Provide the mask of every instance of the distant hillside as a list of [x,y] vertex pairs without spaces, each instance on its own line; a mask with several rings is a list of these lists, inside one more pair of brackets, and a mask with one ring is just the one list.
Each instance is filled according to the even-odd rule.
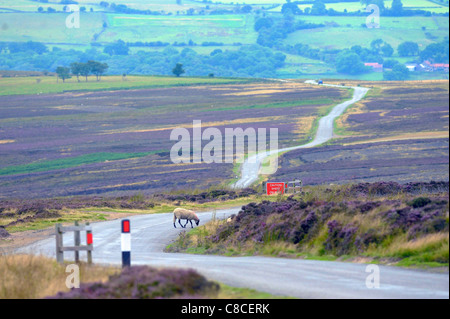
[[[92,60],[109,63],[109,74],[168,75],[173,64],[180,62],[188,66],[190,76],[203,76],[213,73],[218,76],[301,78],[337,78],[375,80],[383,80],[383,73],[361,67],[362,63],[387,63],[386,69],[392,68],[392,63],[421,63],[425,59],[418,54],[432,44],[448,41],[448,6],[424,0],[404,1],[403,11],[391,12],[390,1],[385,1],[386,10],[381,12],[380,29],[367,28],[366,21],[368,14],[362,9],[360,1],[324,1],[326,7],[319,10],[313,7],[314,1],[292,2],[288,4],[280,0],[255,0],[246,5],[230,1],[215,2],[191,1],[170,2],[159,0],[107,1],[77,1],[80,9],[80,28],[68,28],[66,22],[70,13],[64,11],[71,2],[61,3],[55,0],[47,3],[29,0],[11,1],[0,0],[0,18],[2,31],[0,39],[0,70],[55,71],[58,66],[68,66],[73,62]],[[13,42],[22,43],[28,41],[40,42],[47,46],[48,52],[30,52],[26,50],[12,50],[7,43]],[[396,80],[414,79],[436,79],[449,78],[446,72],[418,72],[406,74]],[[258,50],[258,67],[250,68],[253,58],[247,55],[248,47],[256,44],[264,46]],[[399,46],[406,42],[414,42],[419,48],[410,54],[400,54]],[[351,49],[360,56],[351,55],[349,67],[340,67],[341,55]],[[279,64],[263,58],[266,54],[269,49],[272,56],[282,55],[286,57]],[[126,50],[119,52],[111,48],[121,40],[126,46]],[[444,61],[438,63],[448,63],[448,52]]]

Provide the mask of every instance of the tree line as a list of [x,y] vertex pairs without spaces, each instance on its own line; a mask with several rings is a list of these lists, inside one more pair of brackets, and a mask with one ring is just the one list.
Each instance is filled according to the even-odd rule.
[[[342,11],[337,11],[332,8],[327,8],[326,4],[344,2],[356,2],[353,0],[348,1],[342,0],[311,0],[293,1],[287,0],[287,3],[283,4],[281,12],[284,14],[290,12],[295,15],[318,15],[322,16],[326,15],[331,16],[365,16],[368,14],[364,11],[358,10],[359,11],[349,12],[346,8]],[[443,16],[448,16],[448,13],[437,13],[424,10],[415,9],[413,10],[405,9],[401,0],[393,0],[390,9],[385,6],[384,0],[361,0],[361,3],[366,5],[373,4],[377,5],[380,10],[380,16],[394,16],[398,17],[407,16],[430,16],[434,15]],[[307,7],[303,10],[297,6],[300,5],[311,4],[311,7]],[[445,5],[443,1],[441,2]]]
[[[6,48],[0,53],[0,70],[21,70],[54,72],[60,66],[69,67],[75,61],[85,62],[94,61],[105,63],[109,66],[107,70],[108,74],[165,75],[171,75],[173,67],[178,63],[182,63],[188,76],[208,76],[212,74],[221,77],[275,77],[278,68],[283,67],[286,55],[258,45],[244,45],[236,50],[227,50],[218,48],[209,54],[200,54],[190,48],[180,48],[169,46],[160,51],[148,51],[128,52],[128,55],[121,55],[114,49],[111,54],[105,53],[101,48],[91,47],[83,51],[74,49],[66,50],[54,47],[40,54],[29,50],[12,53]],[[65,72],[60,68],[61,73],[66,73],[65,77],[73,75],[72,70]]]
[[92,74],[96,76],[97,81],[101,81],[101,76],[105,74],[109,67],[107,63],[103,63],[91,60],[86,63],[76,62],[71,63],[70,67],[58,66],[56,69],[57,78],[62,79],[64,84],[66,79],[70,79],[73,75],[77,77],[77,81],[80,82],[80,76],[84,76],[87,83],[88,81],[88,76]]

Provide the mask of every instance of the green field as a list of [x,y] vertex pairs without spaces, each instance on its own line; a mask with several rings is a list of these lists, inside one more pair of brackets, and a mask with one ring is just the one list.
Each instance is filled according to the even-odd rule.
[[290,34],[284,42],[293,45],[299,43],[309,44],[310,46],[323,49],[344,49],[349,48],[354,45],[360,45],[364,47],[370,47],[370,43],[374,40],[380,38],[394,47],[397,48],[400,43],[407,41],[413,41],[418,43],[422,47],[438,41],[444,40],[448,35],[449,18],[445,17],[382,17],[380,21],[380,29],[368,29],[360,26],[365,23],[365,17],[337,17],[317,16],[315,17],[302,17],[304,20],[315,23],[323,23],[327,27],[310,30],[301,30]]
[[143,157],[154,153],[156,152],[145,152],[143,153],[96,153],[88,154],[76,157],[61,158],[61,159],[46,161],[41,161],[23,165],[11,166],[4,168],[0,168],[0,176],[7,175],[11,175],[35,172],[42,172],[50,170],[69,168],[90,164],[111,161],[135,158]]
[[206,41],[221,42],[231,44],[238,42],[246,44],[255,43],[257,35],[253,30],[254,20],[253,16],[247,15],[230,15],[206,16],[153,16],[108,14],[108,28],[99,39],[100,42],[109,42],[120,39],[131,42],[142,41],[182,42],[188,43],[190,39],[199,44]]
[[[65,84],[60,80],[58,84],[55,77],[45,77],[35,78],[31,77],[9,78],[0,78],[0,96],[4,95],[35,94],[60,93],[67,91],[87,91],[127,89],[163,87],[203,84],[219,84],[239,82],[243,82],[243,79],[209,78],[191,78],[185,77],[181,78],[171,77],[157,77],[135,76],[128,76],[125,82],[121,76],[108,76],[102,78],[101,82],[96,82],[92,76],[89,80],[91,82],[77,82],[76,78],[68,79]],[[37,83],[36,79],[41,79],[40,83]]]
[[231,44],[238,42],[246,44],[255,43],[257,35],[253,30],[254,16],[248,15],[190,16],[156,16],[94,13],[81,13],[80,22],[80,29],[70,29],[66,27],[65,22],[68,15],[64,13],[43,14],[33,13],[12,13],[0,15],[0,24],[6,25],[1,33],[1,41],[34,41],[57,45],[87,45],[94,41],[94,36],[102,31],[103,22],[107,22],[108,27],[96,41],[103,43],[109,43],[121,39],[127,42],[135,42],[139,41],[148,42],[156,41],[171,42],[188,42],[192,40],[200,44],[207,41],[221,42]]
[[[175,47],[180,51],[186,46],[200,54],[208,56],[215,50],[230,51],[240,50],[241,45],[256,44],[259,35],[254,29],[255,21],[262,13],[240,14],[210,15],[208,10],[220,9],[231,10],[245,2],[227,0],[209,3],[199,1],[182,1],[182,5],[177,5],[176,1],[152,0],[118,0],[113,3],[124,4],[134,9],[159,11],[163,15],[119,14],[100,6],[100,1],[80,0],[79,4],[87,7],[92,6],[94,12],[81,13],[79,30],[66,28],[67,13],[37,13],[37,6],[50,6],[61,11],[63,6],[57,0],[51,0],[48,4],[27,0],[8,1],[0,0],[0,42],[18,42],[35,41],[45,43],[51,51],[54,47],[66,50],[86,51],[92,47],[101,53],[105,46],[120,39],[126,42],[157,42],[187,44],[192,40],[196,45]],[[288,34],[287,38],[280,40],[284,44],[293,46],[299,43],[321,50],[344,50],[356,45],[368,48],[373,40],[382,39],[396,49],[402,42],[411,41],[418,43],[421,50],[430,44],[443,41],[448,38],[449,18],[443,16],[381,17],[379,29],[366,29],[366,16],[320,16],[300,15],[294,19],[325,25],[321,28],[296,31]],[[284,65],[276,70],[277,77],[315,77],[321,75],[343,77],[336,73],[334,63],[308,59],[304,57],[292,55],[290,51],[281,49],[287,57]],[[405,8],[428,10],[441,13],[448,12],[448,6],[425,0],[403,0]],[[245,3],[260,5],[254,8],[256,12],[262,6],[279,4],[277,8],[264,13],[280,22],[281,16],[276,10],[281,11],[281,6],[286,0],[252,0]],[[110,63],[110,72],[117,74],[127,73],[148,74],[167,74],[158,69],[150,71],[144,67],[121,71],[115,61]],[[327,4],[327,8],[352,11],[361,9],[361,3],[356,1]],[[16,65],[6,58],[2,61],[6,70],[22,69],[28,68],[28,60]],[[130,46],[130,55],[141,51],[162,51],[166,47]],[[362,80],[382,80],[382,74],[363,74]],[[224,44],[220,46],[201,46],[205,42],[216,42]],[[62,58],[56,63],[68,66],[72,61]],[[41,93],[38,85],[32,85],[31,92]],[[194,15],[187,15],[186,11],[190,8],[196,9]],[[393,58],[405,63],[411,60],[400,60],[396,51]],[[47,64],[46,68],[54,72],[55,66]],[[35,61],[29,68],[34,70],[38,67]],[[227,76],[242,76],[237,73],[228,73]],[[199,10],[206,10],[206,14],[200,15]],[[391,6],[391,1],[385,1],[387,7]],[[102,84],[95,84],[99,89],[103,88]],[[212,71],[217,77],[221,73]],[[422,78],[428,78],[428,74],[424,74]],[[196,73],[204,76],[209,73]],[[74,83],[78,86],[83,87],[83,84]],[[303,8],[311,5],[300,5]]]
[[68,44],[81,44],[85,45],[91,43],[93,38],[94,34],[101,31],[103,23],[102,13],[89,13],[81,14],[80,21],[80,29],[70,29],[66,27],[67,13],[55,13],[51,14],[41,13],[9,13],[7,14],[0,14],[0,23],[2,26],[0,39],[3,41],[11,41],[20,42],[33,41],[42,42],[47,44],[51,43]]
[[[50,7],[58,11],[62,11],[65,5],[61,4],[59,0],[51,0],[47,3],[40,2],[27,0],[13,0],[15,1],[7,0],[0,0],[0,12],[13,12],[17,11],[28,12],[36,12],[40,6],[46,11],[48,7]],[[83,5],[89,11],[92,7],[94,11],[95,10],[100,8],[99,6],[92,3],[92,1],[77,1],[78,3]]]
[[[95,34],[99,34],[102,30],[102,25],[106,21],[109,27],[101,34],[97,41],[101,43],[109,43],[121,39],[127,42],[141,41],[146,42],[159,41],[172,43],[176,41],[180,43],[192,40],[198,44],[207,41],[221,42],[227,44],[239,43],[246,44],[256,43],[257,34],[253,29],[254,17],[250,15],[188,16],[154,16],[90,13],[81,14],[81,29],[69,29],[65,27],[65,20],[68,14],[61,13],[51,14],[19,13],[1,14],[1,22],[6,26],[1,35],[1,41],[36,41],[63,47],[67,49],[85,49],[93,40]],[[364,17],[303,16],[298,18],[314,23],[323,23],[327,27],[311,30],[303,30],[295,32],[289,35],[285,42],[289,44],[303,43],[315,47],[326,49],[343,49],[356,45],[369,46],[371,41],[381,37],[395,48],[404,41],[414,41],[423,46],[442,40],[448,35],[449,19],[445,17],[382,17],[380,29],[367,29],[360,26],[366,22]]]

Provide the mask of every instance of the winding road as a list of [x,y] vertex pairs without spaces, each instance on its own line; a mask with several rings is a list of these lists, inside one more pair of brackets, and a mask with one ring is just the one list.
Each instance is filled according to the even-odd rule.
[[[131,258],[133,266],[143,264],[156,266],[190,268],[196,269],[208,278],[219,281],[231,286],[251,288],[273,294],[303,298],[449,298],[449,273],[434,273],[423,271],[418,271],[386,266],[379,266],[380,284],[379,288],[367,288],[366,281],[369,275],[366,264],[322,261],[264,257],[229,257],[210,255],[197,255],[163,252],[164,248],[176,238],[182,229],[173,227],[172,214],[137,215],[130,217],[132,242],[131,247]],[[121,264],[120,228],[120,220],[93,223],[94,245],[93,262],[105,264]],[[321,119],[315,139],[310,144],[274,151],[281,152],[317,146],[331,139],[333,135],[333,120],[344,112],[347,107],[363,98],[369,89],[355,87],[353,99],[335,107],[330,114]],[[247,187],[257,180],[261,163],[264,158],[274,153],[268,152],[259,156],[253,165],[248,161],[243,164],[242,177],[235,187]],[[55,257],[55,238],[49,238],[20,249],[20,253],[32,253]],[[222,219],[239,212],[240,208],[217,211],[216,217]],[[212,219],[213,212],[198,213],[202,224]],[[69,233],[65,239],[65,245],[73,245],[73,237]],[[73,259],[72,254],[66,253],[66,259]]]
[[[351,87],[329,84],[323,84],[323,86],[346,88],[351,88],[354,90],[352,99],[335,106],[329,114],[320,119],[315,138],[311,142],[307,144],[260,153],[249,157],[245,160],[241,167],[241,178],[234,184],[234,188],[244,188],[248,187],[258,180],[258,176],[260,175],[260,171],[261,165],[266,158],[272,155],[305,148],[309,148],[321,145],[327,142],[333,138],[334,120],[340,116],[351,105],[363,99],[369,90],[369,89],[361,87]],[[306,81],[305,83],[317,85],[317,82],[313,81]]]
[[[309,143],[303,145],[264,152],[248,157],[241,166],[241,178],[234,184],[234,188],[244,188],[248,187],[258,180],[262,163],[268,157],[275,154],[300,149],[316,147],[325,143],[333,138],[334,124],[334,120],[341,115],[351,105],[361,100],[366,95],[369,90],[368,88],[358,87],[351,87],[354,91],[352,99],[344,102],[334,107],[330,113],[320,119],[315,138]],[[345,88],[349,88],[349,87],[327,84],[322,85],[325,86]],[[318,85],[313,81],[306,81],[305,83]]]

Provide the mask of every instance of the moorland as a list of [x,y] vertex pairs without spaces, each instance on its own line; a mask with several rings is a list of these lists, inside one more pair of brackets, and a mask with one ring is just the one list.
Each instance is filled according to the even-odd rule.
[[[247,4],[232,1],[166,0],[64,1],[0,0],[0,250],[8,252],[52,235],[55,223],[71,224],[75,221],[105,221],[131,215],[166,213],[180,206],[204,212],[227,207],[243,207],[238,215],[227,221],[215,221],[183,233],[167,250],[201,254],[252,255],[375,263],[448,271],[448,171],[449,165],[448,0],[361,1],[357,0],[253,0]],[[278,128],[280,148],[305,144],[314,136],[319,118],[352,95],[352,88],[309,85],[300,79],[325,79],[325,83],[370,87],[369,94],[335,121],[335,138],[324,145],[282,154],[278,171],[263,181],[287,181],[298,178],[305,184],[302,192],[293,196],[265,196],[262,183],[240,191],[231,187],[241,172],[238,164],[172,163],[170,132],[175,128],[187,128],[191,134],[193,120],[202,120],[202,128],[215,127],[223,133],[226,128]],[[197,273],[140,267],[119,273],[119,269],[96,265],[83,272],[83,289],[69,292],[63,284],[66,276],[64,267],[45,257],[1,254],[0,262],[0,298],[95,298],[118,297],[199,298],[273,297],[253,291],[241,290],[210,282]],[[368,28],[366,7],[372,1],[381,7],[380,28]],[[88,65],[97,60],[106,70],[97,75],[92,67],[83,75],[75,68]],[[73,4],[80,13],[79,27],[69,27],[66,20],[73,12]],[[139,282],[150,293],[143,296],[127,289]],[[383,63],[383,70],[372,69],[364,63]],[[199,285],[192,287],[185,277],[195,278]],[[176,64],[185,72],[173,77]],[[180,292],[174,295],[167,286]],[[155,275],[161,284],[154,285]]]
[[448,120],[449,104],[448,99],[449,89],[447,80],[440,82],[389,82],[379,83],[349,82],[345,84],[372,87],[365,99],[350,107],[343,116],[337,119],[335,125],[335,139],[323,147],[313,149],[292,151],[283,155],[280,161],[280,169],[269,180],[286,181],[299,178],[309,185],[335,184],[358,182],[396,181],[405,183],[415,181],[448,180],[448,156],[449,131]]
[[[326,114],[331,107],[348,98],[351,93],[346,89],[313,86],[301,83],[262,82],[258,81],[229,84],[220,84],[226,80],[193,79],[190,86],[181,86],[141,89],[95,91],[71,91],[63,93],[56,93],[1,96],[0,104],[1,140],[0,149],[2,164],[0,171],[1,198],[27,198],[103,194],[107,195],[132,194],[140,191],[145,194],[187,188],[207,188],[213,185],[227,186],[237,173],[234,164],[220,164],[210,165],[203,163],[174,164],[170,158],[170,151],[175,142],[170,140],[170,134],[173,129],[183,127],[192,130],[193,120],[201,120],[203,128],[216,127],[223,132],[225,128],[278,128],[279,143],[286,146],[300,144],[312,137],[317,119]],[[157,83],[170,83],[174,79],[156,78]],[[40,82],[28,86],[47,88],[48,83]],[[20,83],[24,81],[20,77],[4,81]],[[194,85],[203,81],[209,85]],[[133,83],[133,79],[129,79],[126,85]],[[138,78],[136,85],[142,85]],[[110,83],[105,79],[103,84]]]

